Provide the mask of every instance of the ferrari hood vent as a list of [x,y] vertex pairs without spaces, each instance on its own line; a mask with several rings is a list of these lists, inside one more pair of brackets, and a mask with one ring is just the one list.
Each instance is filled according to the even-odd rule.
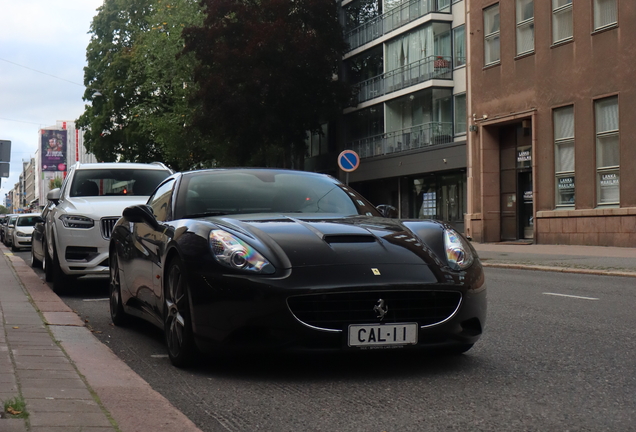
[[337,235],[324,235],[323,240],[329,244],[344,243],[371,243],[376,242],[376,238],[370,235],[344,235],[341,234]]

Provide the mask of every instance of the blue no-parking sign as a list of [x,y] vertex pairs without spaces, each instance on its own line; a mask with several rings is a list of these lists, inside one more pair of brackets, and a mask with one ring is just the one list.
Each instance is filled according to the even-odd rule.
[[344,150],[339,154],[338,159],[338,164],[341,169],[346,172],[351,172],[357,169],[360,162],[360,158],[356,152],[352,150]]

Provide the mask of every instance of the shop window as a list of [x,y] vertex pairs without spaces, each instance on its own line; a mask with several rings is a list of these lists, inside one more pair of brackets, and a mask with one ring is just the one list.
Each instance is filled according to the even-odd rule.
[[619,137],[619,121],[618,98],[616,96],[599,100],[595,102],[596,130],[596,154],[597,176],[597,205],[615,205],[619,204],[620,198],[620,160]]
[[575,206],[575,175],[574,112],[573,106],[569,106],[554,110],[553,115],[553,119],[555,146],[555,164],[556,206]]

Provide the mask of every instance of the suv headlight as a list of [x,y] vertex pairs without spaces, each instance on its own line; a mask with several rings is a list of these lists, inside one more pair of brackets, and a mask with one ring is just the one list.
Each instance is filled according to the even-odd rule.
[[64,214],[66,215],[61,215],[59,219],[63,222],[64,226],[68,228],[84,228],[86,229],[94,227],[94,220],[90,218],[85,216],[74,215],[70,215]]
[[474,259],[470,247],[462,235],[451,229],[444,229],[444,238],[447,260],[451,268],[455,270],[463,270],[472,265]]
[[223,230],[215,229],[210,232],[209,237],[209,242],[214,258],[221,264],[232,269],[265,274],[273,274],[275,271],[274,267],[257,251],[239,238]]

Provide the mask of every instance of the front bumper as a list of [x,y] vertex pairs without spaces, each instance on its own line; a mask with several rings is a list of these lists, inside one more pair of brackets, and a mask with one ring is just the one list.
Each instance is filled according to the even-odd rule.
[[[199,269],[208,267],[189,267],[193,328],[199,347],[204,350],[227,349],[248,349],[343,350],[378,349],[378,347],[349,347],[348,326],[352,324],[368,324],[418,322],[417,345],[386,346],[381,348],[433,348],[475,343],[481,335],[486,321],[487,295],[481,265],[477,263],[464,273],[462,283],[439,283],[427,266],[404,266],[391,270],[383,267],[382,274],[395,275],[393,280],[387,278],[380,280],[365,276],[367,268],[344,267],[295,269],[282,277],[268,278],[220,276]],[[333,294],[334,310],[347,302],[344,298],[364,298],[359,307],[351,302],[351,312],[345,311],[333,320],[333,325],[316,325],[300,315],[290,299],[300,296],[323,296],[327,303]],[[435,319],[416,318],[427,306],[414,304],[411,311],[397,298],[405,293],[418,294],[412,299],[441,297],[454,292],[458,299],[456,306],[446,305],[447,317],[443,312]],[[375,303],[381,298],[385,298],[390,314],[381,322],[374,312]],[[403,310],[391,317],[392,308]],[[351,318],[345,318],[350,312]]]
[[88,275],[108,275],[109,270],[108,261],[108,255],[109,241],[103,237],[98,223],[90,229],[79,229],[67,228],[63,226],[57,228],[56,243],[56,251],[61,268],[65,274],[77,276]]

